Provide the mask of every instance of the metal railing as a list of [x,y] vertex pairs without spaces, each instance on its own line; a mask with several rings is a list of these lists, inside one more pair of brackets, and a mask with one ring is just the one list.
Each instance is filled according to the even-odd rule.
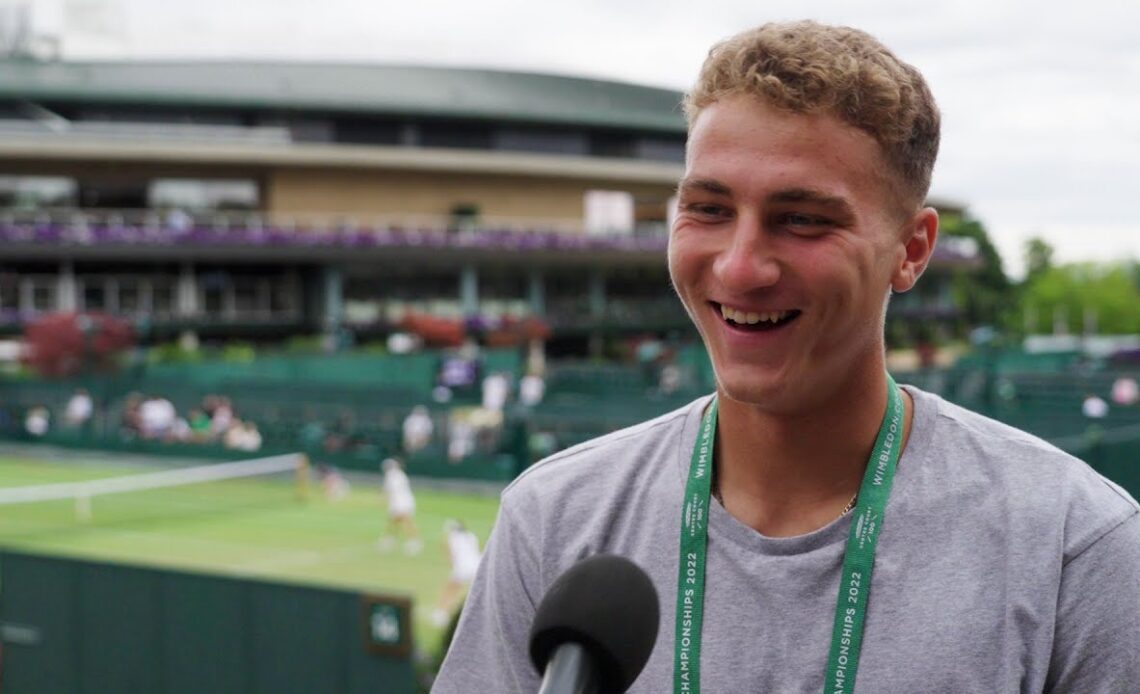
[[258,245],[365,246],[485,247],[507,250],[568,250],[663,251],[668,238],[662,225],[647,225],[631,233],[589,233],[579,219],[527,217],[489,217],[473,222],[436,215],[386,215],[367,218],[322,214],[271,214],[248,210],[223,210],[201,211],[134,209],[84,209],[66,208],[0,209],[0,241],[49,245],[125,244],[130,245]]

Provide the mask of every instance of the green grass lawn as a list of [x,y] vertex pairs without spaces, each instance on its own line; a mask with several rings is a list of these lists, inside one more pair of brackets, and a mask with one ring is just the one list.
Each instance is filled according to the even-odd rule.
[[[297,485],[288,476],[265,479],[254,478],[96,497],[91,501],[92,519],[85,523],[77,520],[74,501],[58,501],[0,506],[0,547],[105,561],[190,570],[380,593],[411,595],[415,606],[415,635],[418,648],[430,653],[438,648],[441,630],[431,624],[430,613],[450,573],[443,542],[443,523],[448,518],[461,518],[485,543],[498,507],[497,495],[480,496],[416,489],[417,521],[425,548],[412,556],[399,547],[384,552],[376,544],[386,525],[386,513],[378,480],[354,483],[350,496],[336,503],[325,499],[318,484],[311,485],[308,501],[296,500]],[[0,488],[130,475],[151,470],[81,459],[55,460],[0,455]]]

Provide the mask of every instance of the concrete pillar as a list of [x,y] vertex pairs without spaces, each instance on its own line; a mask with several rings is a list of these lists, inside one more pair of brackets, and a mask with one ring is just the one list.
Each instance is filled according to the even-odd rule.
[[61,264],[57,280],[56,307],[59,311],[68,312],[76,312],[78,306],[77,287],[74,271],[74,262],[65,259]]
[[459,294],[461,311],[464,316],[471,316],[479,313],[478,271],[474,265],[468,264],[461,268]]
[[344,308],[344,274],[341,268],[333,266],[324,266],[322,273],[322,294],[323,298],[322,325],[326,334],[335,334],[340,328],[343,320]]
[[588,294],[590,314],[592,318],[600,320],[605,316],[606,300],[605,275],[599,270],[593,270],[589,276]]
[[187,262],[181,266],[176,289],[176,314],[180,317],[196,317],[200,312],[199,296],[194,267],[192,263]]
[[528,298],[531,312],[534,316],[539,317],[545,316],[545,286],[543,273],[539,270],[533,270],[529,273]]
[[[588,283],[588,293],[590,316],[599,325],[605,318],[606,306],[605,277],[601,270],[596,269],[590,272]],[[600,330],[596,329],[591,331],[588,344],[589,357],[594,358],[602,358],[604,351],[604,339]]]

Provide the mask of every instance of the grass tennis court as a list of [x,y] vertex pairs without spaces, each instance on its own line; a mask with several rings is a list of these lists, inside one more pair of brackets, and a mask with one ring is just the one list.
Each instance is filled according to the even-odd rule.
[[[319,484],[311,484],[307,501],[296,500],[297,485],[289,473],[268,478],[249,478],[95,497],[91,501],[92,519],[86,523],[77,520],[74,501],[64,500],[0,506],[0,547],[107,561],[165,567],[376,592],[411,594],[415,605],[415,635],[418,648],[434,653],[441,631],[430,623],[430,612],[450,572],[443,544],[443,523],[448,518],[462,519],[485,543],[499,503],[495,494],[468,494],[415,488],[417,503],[416,520],[425,543],[422,552],[409,556],[400,548],[381,552],[376,543],[387,521],[378,478],[355,480],[349,497],[335,503],[324,498]],[[49,455],[21,450],[18,454],[0,453],[0,488],[99,479],[154,471],[137,463],[115,463],[102,454]]]

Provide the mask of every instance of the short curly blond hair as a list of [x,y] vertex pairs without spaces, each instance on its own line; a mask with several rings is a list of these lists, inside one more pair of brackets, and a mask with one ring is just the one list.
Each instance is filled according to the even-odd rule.
[[918,70],[900,60],[875,38],[857,29],[824,25],[810,20],[787,23],[769,23],[722,41],[711,49],[693,89],[685,96],[684,108],[690,127],[702,109],[725,96],[744,94],[754,95],[772,106],[798,113],[829,113],[877,140],[905,202],[921,206],[928,192],[940,138],[940,114],[928,87]]

